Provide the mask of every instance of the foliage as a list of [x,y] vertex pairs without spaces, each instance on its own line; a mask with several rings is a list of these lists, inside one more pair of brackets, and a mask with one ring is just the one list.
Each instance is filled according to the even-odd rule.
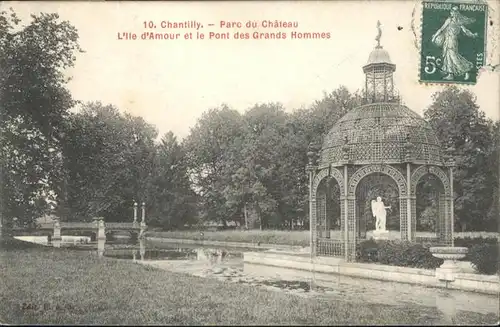
[[498,239],[493,237],[465,237],[461,238],[455,238],[454,242],[454,246],[459,247],[466,247],[470,249],[472,247],[476,245],[485,244],[495,245],[498,244]]
[[472,262],[478,272],[483,273],[489,269],[489,265],[493,264],[491,260],[495,260],[498,256],[491,257],[490,255],[491,251],[495,251],[494,247],[499,248],[498,239],[493,237],[467,237],[463,238],[455,238],[454,242],[454,246],[459,247],[467,247],[469,250],[466,256],[463,260]]
[[360,241],[357,245],[356,254],[356,261],[363,262],[377,262],[378,260],[378,248],[379,244],[372,238],[369,239],[361,242]]
[[369,262],[378,262],[382,264],[389,265],[407,267],[430,269],[434,269],[438,267],[443,263],[442,259],[435,258],[430,252],[428,247],[421,244],[398,240],[383,240],[375,241],[371,239],[360,243],[357,256],[360,261]]
[[[433,103],[425,112],[425,118],[429,121],[436,132],[444,150],[456,160],[456,167],[454,171],[455,213],[457,223],[463,230],[496,230],[497,222],[493,215],[487,213],[498,203],[494,196],[498,189],[498,150],[493,151],[494,145],[492,122],[486,119],[484,112],[480,111],[474,95],[467,90],[461,90],[453,86],[433,95]],[[498,122],[495,127],[498,133]]]
[[[1,12],[0,17],[0,178],[2,182],[0,209],[5,225],[12,225],[15,218],[25,225],[48,210],[48,202],[57,203],[57,215],[66,220],[88,220],[97,215],[103,216],[109,221],[127,221],[131,219],[133,202],[146,202],[150,225],[169,229],[178,228],[200,221],[238,222],[241,226],[284,229],[308,228],[308,176],[304,171],[309,143],[320,144],[333,125],[345,114],[362,103],[359,92],[351,93],[342,85],[308,107],[289,112],[279,103],[256,104],[242,114],[226,105],[206,111],[181,143],[169,132],[158,144],[156,128],[139,117],[121,114],[118,108],[95,102],[83,104],[75,115],[67,111],[76,105],[66,87],[65,69],[73,65],[79,50],[77,30],[67,22],[60,22],[57,14],[34,15],[28,26],[22,26],[13,12]],[[457,161],[454,176],[455,217],[461,230],[496,230],[499,214],[499,174],[500,122],[488,120],[480,110],[472,93],[452,86],[433,95],[433,102],[425,112],[425,117],[436,131],[443,148]],[[437,203],[431,181],[423,181],[419,186],[417,200],[418,230],[435,231]],[[388,227],[398,228],[397,209],[388,218]],[[413,247],[410,254],[417,256],[419,249]]]
[[148,214],[148,225],[153,226],[160,226],[167,229],[177,228],[181,228],[186,224],[192,224],[196,222],[197,212],[197,198],[195,193],[191,188],[185,160],[185,153],[172,132],[168,132],[163,137],[160,143],[157,147],[157,154],[155,158],[152,181],[147,191],[148,195],[148,200],[151,204],[150,210]]
[[57,14],[49,14],[31,15],[31,20],[28,25],[21,25],[21,21],[12,10],[0,12],[0,178],[2,182],[0,212],[6,225],[12,225],[14,218],[23,224],[30,224],[34,219],[49,209],[47,200],[54,200],[60,185],[60,147],[61,131],[68,111],[75,103],[66,87],[67,80],[64,76],[64,69],[73,66],[75,59],[75,53],[81,51],[77,41],[78,37],[76,29],[67,21],[60,21]]
[[474,267],[479,273],[486,274],[491,274],[500,273],[499,247],[498,244],[489,244],[486,243],[482,244],[478,244],[474,245],[469,249],[468,258],[471,262]]
[[228,170],[230,163],[238,160],[238,150],[242,141],[241,136],[242,125],[241,116],[238,112],[224,105],[220,108],[215,108],[204,113],[183,143],[186,155],[187,168],[193,188],[199,197],[200,215],[205,221],[218,221],[225,223],[229,220],[234,219],[237,214],[232,204],[226,202],[224,190],[231,180],[231,174]]
[[147,189],[153,177],[153,161],[155,157],[155,146],[154,141],[157,135],[156,129],[141,118],[120,114],[118,110],[112,106],[105,106],[98,102],[83,105],[78,113],[70,116],[66,124],[64,141],[62,143],[65,178],[63,192],[61,192],[61,204],[69,209],[70,216],[60,218],[67,220],[89,220],[97,216],[102,216],[109,221],[128,221],[132,219],[132,206],[134,201],[149,203],[147,195]]
[[[432,256],[429,250],[428,246],[396,240],[392,241],[377,241],[370,239],[359,243],[357,246],[357,260],[361,262],[378,262],[382,264],[419,268],[434,269],[440,266],[443,261]],[[467,237],[463,238],[455,238],[454,245],[458,247],[468,247],[469,251],[464,261],[470,261],[478,272],[484,274],[494,274],[500,271],[499,265],[498,240],[495,238],[488,238],[478,237],[474,238]]]

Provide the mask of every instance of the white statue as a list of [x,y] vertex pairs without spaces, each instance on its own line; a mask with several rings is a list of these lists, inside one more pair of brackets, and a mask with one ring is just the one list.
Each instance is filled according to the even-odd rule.
[[373,215],[376,219],[376,224],[375,229],[378,231],[386,231],[386,216],[387,214],[386,209],[390,209],[392,207],[390,206],[386,207],[384,203],[381,198],[382,197],[377,197],[377,200],[372,200],[371,203],[372,211]]

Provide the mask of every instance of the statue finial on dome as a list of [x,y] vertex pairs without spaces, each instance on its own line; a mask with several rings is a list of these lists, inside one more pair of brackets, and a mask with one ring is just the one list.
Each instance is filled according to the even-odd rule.
[[375,39],[377,41],[377,45],[376,48],[382,48],[381,44],[380,46],[380,41],[382,34],[381,25],[380,21],[377,21],[377,25],[378,33]]

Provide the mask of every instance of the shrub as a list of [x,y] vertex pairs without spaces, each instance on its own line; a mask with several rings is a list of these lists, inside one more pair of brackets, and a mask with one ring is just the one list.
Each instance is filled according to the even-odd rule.
[[434,269],[438,267],[443,263],[442,259],[435,258],[429,251],[429,247],[421,244],[404,241],[396,240],[387,241],[383,240],[377,241],[371,239],[359,243],[357,249],[357,260],[361,262],[377,262],[388,265],[396,266],[420,268],[430,269]]
[[413,243],[406,241],[392,240],[390,241],[383,241],[378,243],[378,262],[389,265],[407,267],[431,269],[434,269],[438,267],[443,263],[443,259],[436,258],[431,254],[428,247],[417,243]]
[[455,246],[460,247],[466,247],[471,248],[475,245],[485,244],[489,244],[493,245],[494,244],[498,244],[498,242],[497,238],[487,237],[489,238],[477,237],[473,238],[469,237],[466,237],[462,238],[455,238],[454,243]]
[[357,246],[356,260],[360,262],[377,262],[378,260],[378,245],[376,241],[372,238],[371,239],[360,242]]
[[454,246],[459,247],[466,247],[470,250],[469,251],[465,258],[461,259],[461,261],[468,261],[472,262],[471,251],[471,249],[475,246],[481,245],[485,245],[498,246],[498,242],[497,238],[493,238],[489,237],[488,238],[478,237],[470,238],[472,237],[466,237],[464,238],[455,238],[454,242]]
[[479,273],[486,274],[494,274],[500,272],[499,253],[498,244],[490,244],[485,243],[473,245],[469,250],[468,257],[471,262],[473,266]]

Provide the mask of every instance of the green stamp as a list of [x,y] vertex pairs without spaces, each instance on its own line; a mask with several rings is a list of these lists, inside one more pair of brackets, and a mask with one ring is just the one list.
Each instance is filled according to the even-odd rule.
[[476,84],[479,69],[485,65],[486,35],[488,18],[487,13],[488,9],[487,4],[479,3],[463,3],[450,1],[446,2],[424,1],[423,5],[422,22],[420,72],[420,82],[427,83],[449,83]]

